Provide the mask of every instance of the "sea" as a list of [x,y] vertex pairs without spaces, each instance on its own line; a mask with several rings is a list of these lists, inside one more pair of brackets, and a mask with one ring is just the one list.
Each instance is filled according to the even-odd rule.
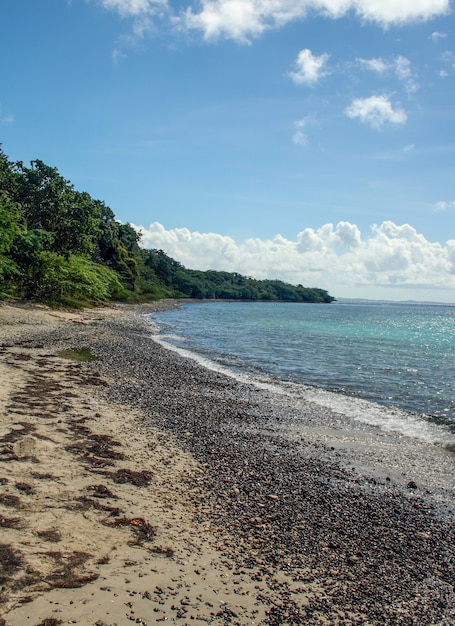
[[207,367],[224,372],[238,379],[277,389],[347,415],[364,424],[455,451],[455,305],[342,300],[327,304],[312,304],[269,302],[216,302],[186,303],[173,310],[153,314],[155,339],[167,347],[198,361]]

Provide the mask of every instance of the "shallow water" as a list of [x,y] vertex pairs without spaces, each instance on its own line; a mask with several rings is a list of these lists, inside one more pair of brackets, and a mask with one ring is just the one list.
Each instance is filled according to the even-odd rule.
[[155,314],[152,319],[157,326],[159,340],[204,362],[207,367],[226,368],[230,374],[285,388],[293,393],[333,410],[348,414],[363,423],[412,436],[426,442],[455,448],[455,306],[382,303],[334,303],[329,305],[216,302],[184,305],[181,309]]

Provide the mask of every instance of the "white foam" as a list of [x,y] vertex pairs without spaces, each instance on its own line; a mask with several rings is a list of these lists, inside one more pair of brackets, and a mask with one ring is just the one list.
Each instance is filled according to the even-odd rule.
[[455,435],[446,426],[429,422],[422,416],[412,414],[397,408],[383,406],[373,402],[302,384],[284,381],[278,382],[265,376],[257,377],[236,371],[220,364],[189,350],[168,343],[165,339],[169,339],[173,335],[153,335],[153,340],[165,348],[195,361],[206,368],[230,377],[239,381],[280,396],[286,396],[297,402],[312,403],[342,415],[361,424],[375,427],[385,432],[415,439],[423,443],[455,448]]
[[424,416],[413,414],[397,408],[386,407],[373,402],[357,398],[348,397],[341,394],[314,388],[305,388],[304,395],[305,399],[319,405],[330,409],[336,412],[341,413],[358,422],[377,427],[387,432],[414,438],[425,443],[443,446],[455,446],[455,437],[447,427],[427,421]]

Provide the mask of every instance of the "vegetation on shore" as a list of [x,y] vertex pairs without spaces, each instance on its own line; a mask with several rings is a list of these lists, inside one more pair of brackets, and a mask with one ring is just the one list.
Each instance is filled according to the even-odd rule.
[[310,302],[331,302],[334,298],[322,289],[291,285],[278,280],[258,280],[235,273],[210,270],[202,271],[188,269],[161,250],[146,250],[139,246],[141,235],[129,224],[122,224],[117,221],[113,212],[103,201],[93,199],[88,193],[75,190],[73,185],[62,177],[56,168],[47,165],[41,160],[32,161],[29,168],[22,162],[11,162],[0,147],[0,299],[9,297],[70,305],[74,306],[111,300],[144,301],[169,297],[207,299],[220,299]]

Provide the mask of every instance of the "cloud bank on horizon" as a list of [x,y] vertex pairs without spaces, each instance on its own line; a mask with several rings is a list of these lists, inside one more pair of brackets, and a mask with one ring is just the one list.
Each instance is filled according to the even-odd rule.
[[156,221],[147,228],[133,225],[142,235],[141,245],[148,249],[161,249],[188,268],[203,270],[213,269],[240,273],[260,279],[269,278],[306,286],[324,288],[336,297],[367,297],[373,293],[385,299],[399,300],[412,299],[445,301],[449,293],[455,294],[455,238],[444,244],[429,241],[408,224],[398,225],[391,221],[372,226],[370,234],[363,236],[356,224],[344,221],[336,225],[326,224],[319,229],[307,228],[297,234],[295,241],[276,235],[272,240],[251,239],[238,243],[230,237],[214,233],[191,232],[187,227],[168,230]]

